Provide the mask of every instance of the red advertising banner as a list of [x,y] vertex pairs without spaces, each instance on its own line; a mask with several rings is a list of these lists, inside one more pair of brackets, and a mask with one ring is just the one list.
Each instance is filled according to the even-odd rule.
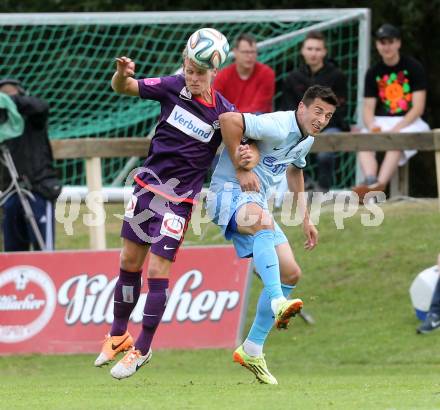
[[[106,251],[87,251],[12,253],[0,254],[0,354],[41,353],[97,353],[113,319],[113,292],[119,270],[119,250]],[[181,249],[176,262],[172,265],[169,297],[164,315],[153,343],[153,348],[209,348],[234,347],[238,342],[246,304],[250,262],[236,257],[234,249],[230,246],[212,246],[208,247],[190,247]],[[135,338],[140,331],[144,304],[148,291],[144,274],[144,282],[139,300],[130,319],[129,330]]]

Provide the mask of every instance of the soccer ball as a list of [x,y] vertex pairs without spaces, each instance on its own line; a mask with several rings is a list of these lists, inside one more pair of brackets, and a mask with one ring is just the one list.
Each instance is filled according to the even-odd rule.
[[187,57],[200,67],[207,69],[219,68],[225,62],[229,52],[229,44],[225,36],[214,28],[202,28],[193,33],[189,38],[187,43],[186,50]]
[[417,317],[420,320],[424,320],[430,307],[437,282],[439,279],[439,274],[438,267],[435,265],[419,273],[412,283],[410,289],[410,293],[411,301]]

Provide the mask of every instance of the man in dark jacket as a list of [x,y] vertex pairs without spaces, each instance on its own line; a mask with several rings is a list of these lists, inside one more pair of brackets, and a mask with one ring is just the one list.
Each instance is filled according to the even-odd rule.
[[[9,95],[15,104],[24,121],[24,130],[22,135],[4,142],[10,152],[19,176],[20,185],[32,192],[33,198],[28,199],[47,250],[54,249],[54,203],[60,192],[61,186],[53,166],[53,157],[48,135],[48,122],[49,108],[46,102],[38,98],[27,95],[18,81],[13,79],[2,79],[0,83],[0,92]],[[26,251],[31,249],[40,250],[36,237],[28,222],[17,194],[12,194],[3,205],[3,223],[4,251]],[[9,173],[5,167],[1,167],[1,190],[5,189],[10,183]]]
[[[328,126],[324,132],[332,132],[349,131],[350,127],[346,119],[347,111],[346,101],[347,99],[347,79],[343,72],[332,63],[326,59],[327,52],[325,38],[321,32],[313,31],[307,34],[301,49],[301,53],[305,63],[288,75],[283,83],[280,110],[295,110],[302,98],[305,91],[312,85],[321,85],[330,87],[338,97],[339,105]],[[335,162],[335,153],[321,152],[317,154],[318,170],[318,178],[319,190],[328,191],[332,184],[332,180]]]

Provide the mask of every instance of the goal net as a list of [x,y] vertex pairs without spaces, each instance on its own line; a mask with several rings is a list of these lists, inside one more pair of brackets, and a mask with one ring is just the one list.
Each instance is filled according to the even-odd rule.
[[[327,10],[271,10],[249,11],[125,13],[0,14],[0,54],[2,58],[0,77],[18,78],[29,92],[46,100],[50,106],[50,138],[54,139],[91,137],[97,138],[143,137],[153,132],[159,113],[159,105],[155,102],[115,95],[111,88],[110,80],[115,68],[115,57],[125,55],[136,61],[136,77],[156,77],[175,73],[181,65],[181,53],[189,35],[197,29],[206,26],[214,27],[226,35],[232,46],[233,40],[239,33],[248,32],[254,35],[258,41],[259,61],[269,65],[275,70],[278,91],[284,77],[300,63],[299,46],[309,30],[321,30],[327,38],[328,54],[346,74],[349,82],[348,113],[350,123],[357,123],[356,108],[362,95],[363,77],[368,64],[369,44],[369,11],[365,9],[331,9]],[[340,154],[334,176],[335,188],[349,186],[354,180],[356,166],[354,154]],[[71,185],[85,185],[85,167],[82,159],[57,161],[64,183]],[[113,185],[123,173],[127,158],[102,160],[103,185]],[[276,91],[275,106],[281,94]],[[314,173],[311,166],[307,172]]]

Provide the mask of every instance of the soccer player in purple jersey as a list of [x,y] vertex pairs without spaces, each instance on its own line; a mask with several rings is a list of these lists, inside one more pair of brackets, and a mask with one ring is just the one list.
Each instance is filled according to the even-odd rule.
[[[117,69],[112,79],[112,87],[117,93],[159,101],[161,105],[160,118],[142,171],[135,175],[136,186],[130,202],[126,209],[121,233],[123,244],[120,259],[120,271],[114,294],[114,319],[111,329],[95,362],[95,366],[101,366],[112,361],[119,352],[128,350],[125,356],[111,370],[111,375],[118,379],[129,377],[150,360],[152,355],[151,342],[165,310],[168,291],[170,269],[183,238],[197,195],[201,190],[204,179],[222,139],[218,119],[219,114],[236,110],[221,94],[212,89],[211,83],[216,73],[215,69],[202,69],[184,55],[183,74],[158,78],[134,79],[135,63],[128,57],[117,58]],[[150,250],[147,274],[149,291],[145,304],[142,323],[142,330],[135,343],[127,330],[128,320],[139,298],[141,287],[141,270],[148,252]],[[242,146],[240,155],[244,169],[250,157],[250,148]]]

